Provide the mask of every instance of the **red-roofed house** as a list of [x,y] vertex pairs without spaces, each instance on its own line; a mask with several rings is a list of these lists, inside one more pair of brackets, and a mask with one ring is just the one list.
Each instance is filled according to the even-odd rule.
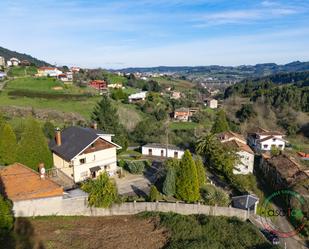
[[107,82],[103,80],[94,80],[89,82],[89,86],[94,88],[100,91],[101,92],[106,91],[108,88]]

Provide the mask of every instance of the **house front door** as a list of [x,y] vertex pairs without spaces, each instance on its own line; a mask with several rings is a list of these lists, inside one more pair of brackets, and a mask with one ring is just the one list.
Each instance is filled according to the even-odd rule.
[[152,149],[149,149],[148,152],[149,155],[152,156]]
[[91,178],[96,178],[96,171],[92,171],[94,172],[91,172]]

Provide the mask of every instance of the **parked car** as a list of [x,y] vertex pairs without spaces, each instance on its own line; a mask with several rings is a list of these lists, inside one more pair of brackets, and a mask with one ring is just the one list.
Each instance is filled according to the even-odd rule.
[[262,229],[261,231],[262,233],[266,238],[272,245],[279,245],[280,243],[279,237],[273,232],[266,229]]

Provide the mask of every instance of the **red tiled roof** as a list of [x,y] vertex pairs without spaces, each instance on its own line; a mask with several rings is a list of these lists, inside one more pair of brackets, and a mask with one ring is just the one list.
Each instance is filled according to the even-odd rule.
[[15,163],[0,170],[0,176],[2,184],[2,188],[5,194],[10,200],[15,201],[26,200],[30,199],[52,197],[59,196],[63,196],[63,188],[59,185],[51,180],[47,178],[41,180],[39,173],[31,169],[24,165],[17,163]]

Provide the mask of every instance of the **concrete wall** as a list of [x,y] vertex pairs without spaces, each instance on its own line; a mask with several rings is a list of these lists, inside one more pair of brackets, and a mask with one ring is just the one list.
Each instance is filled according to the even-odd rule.
[[52,198],[48,198],[14,202],[13,210],[16,217],[47,216],[51,215],[70,216],[100,216],[123,215],[131,215],[146,211],[167,212],[172,212],[186,215],[193,214],[202,214],[216,216],[220,216],[237,217],[242,220],[246,220],[248,218],[247,211],[228,207],[219,207],[194,204],[175,203],[153,202],[133,202],[114,205],[110,208],[105,209],[103,208],[93,208],[87,207],[87,197],[80,197],[63,199],[60,197],[56,197]]

